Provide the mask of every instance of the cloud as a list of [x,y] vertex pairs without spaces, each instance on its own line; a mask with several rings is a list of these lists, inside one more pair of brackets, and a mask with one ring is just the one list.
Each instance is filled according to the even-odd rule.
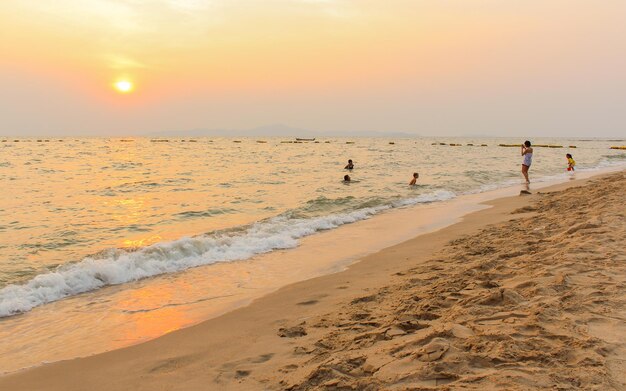
[[146,68],[146,65],[140,62],[123,55],[115,54],[104,55],[105,60],[108,64],[109,68],[117,70],[140,69]]
[[139,25],[136,11],[130,2],[120,1],[92,0],[65,0],[56,2],[52,2],[28,0],[24,0],[18,4],[28,12],[36,12],[53,17],[55,20],[74,25],[90,26],[95,27],[103,25],[117,30],[128,31],[133,31],[139,29]]
[[164,0],[164,3],[174,10],[186,12],[190,12],[208,9],[209,8],[215,5],[215,1],[199,0]]
[[317,8],[317,10],[324,14],[324,15],[336,18],[344,18],[349,16],[350,14],[348,11],[348,6],[346,1],[334,0],[289,0],[293,3],[302,4]]

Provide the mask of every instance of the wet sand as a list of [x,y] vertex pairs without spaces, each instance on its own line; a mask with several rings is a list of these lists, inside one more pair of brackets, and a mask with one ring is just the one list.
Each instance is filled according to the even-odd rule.
[[626,180],[623,172],[555,186],[532,195],[503,198],[490,203],[494,207],[466,216],[462,222],[368,256],[345,271],[290,285],[225,315],[142,344],[86,358],[59,362],[0,377],[0,390],[96,390],[319,389],[573,389],[626,390],[626,311],[624,293],[626,278],[624,203]]

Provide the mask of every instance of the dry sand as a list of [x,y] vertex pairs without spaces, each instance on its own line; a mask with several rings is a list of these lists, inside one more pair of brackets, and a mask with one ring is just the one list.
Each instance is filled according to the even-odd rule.
[[346,271],[294,284],[231,313],[143,344],[82,359],[60,362],[0,377],[0,390],[152,390],[275,389],[304,390],[314,389],[413,390],[499,389],[514,390],[542,389],[626,390],[626,232],[624,198],[626,183],[624,172],[555,187],[532,195],[496,200],[493,208],[467,216],[463,222],[370,255]]

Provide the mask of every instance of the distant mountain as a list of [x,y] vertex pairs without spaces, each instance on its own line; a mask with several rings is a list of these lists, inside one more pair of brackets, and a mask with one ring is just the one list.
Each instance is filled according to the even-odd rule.
[[346,137],[365,137],[408,138],[420,137],[419,135],[410,133],[398,132],[364,131],[328,131],[326,132],[297,128],[281,124],[276,124],[246,129],[197,129],[173,131],[152,132],[146,134],[146,136],[155,137],[288,137],[311,138]]

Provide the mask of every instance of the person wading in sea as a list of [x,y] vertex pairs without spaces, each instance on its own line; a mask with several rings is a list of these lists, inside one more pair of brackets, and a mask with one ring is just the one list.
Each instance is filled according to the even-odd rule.
[[522,168],[522,173],[524,176],[527,184],[530,183],[528,172],[532,162],[533,153],[533,149],[530,141],[525,141],[521,148],[521,156],[523,157]]

